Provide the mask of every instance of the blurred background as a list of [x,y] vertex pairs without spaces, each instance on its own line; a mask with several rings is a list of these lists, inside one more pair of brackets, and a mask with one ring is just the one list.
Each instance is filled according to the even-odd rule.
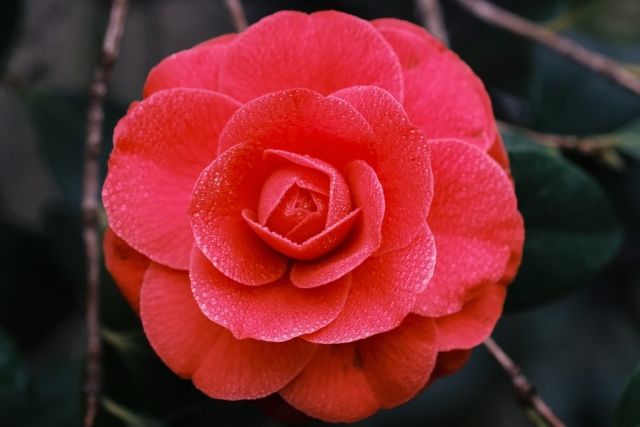
[[[450,0],[441,1],[452,47],[487,85],[498,120],[517,126],[504,129],[527,231],[525,261],[493,338],[514,358],[554,412],[569,426],[592,427],[612,425],[616,408],[640,354],[640,98],[569,60],[513,34],[488,26]],[[105,0],[3,0],[0,4],[0,374],[0,426],[80,426],[83,412],[82,384],[84,349],[84,261],[80,225],[80,191],[88,89],[99,55],[111,3]],[[138,320],[106,273],[102,274],[101,304],[104,347],[104,393],[96,426],[280,426],[249,403],[212,401],[172,374],[148,348]],[[233,32],[232,20],[222,0],[131,0],[128,20],[107,103],[103,151],[104,177],[113,127],[131,101],[139,99],[147,72],[164,57],[223,33]],[[478,347],[461,373],[441,380],[411,402],[361,422],[359,426],[425,426],[516,427],[533,425],[516,403],[509,382],[485,348]],[[640,2],[636,0],[498,0],[494,3],[613,58],[640,75]],[[335,8],[367,19],[394,17],[422,23],[414,1],[335,0],[331,1],[243,0],[249,24],[282,8],[311,11]],[[583,136],[594,145],[560,149],[541,147],[549,134]]]

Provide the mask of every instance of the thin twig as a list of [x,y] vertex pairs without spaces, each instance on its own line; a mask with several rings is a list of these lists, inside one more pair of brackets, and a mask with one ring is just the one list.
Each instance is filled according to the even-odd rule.
[[429,32],[441,41],[447,46],[449,45],[448,35],[444,21],[440,3],[439,0],[417,0],[417,6],[421,16],[423,25]]
[[98,215],[99,207],[99,162],[104,114],[103,107],[123,33],[128,6],[127,0],[113,0],[108,24],[103,44],[100,62],[94,73],[90,94],[87,121],[86,142],[85,146],[82,203],[83,234],[86,254],[87,269],[86,310],[87,336],[86,373],[84,386],[86,395],[86,407],[84,427],[93,427],[97,411],[98,399],[101,388],[101,360],[102,352],[99,328],[99,283],[100,261],[100,239]]
[[456,2],[477,17],[490,24],[510,31],[544,45],[558,53],[600,74],[636,94],[640,96],[640,80],[631,72],[615,61],[599,53],[590,50],[571,40],[556,34],[552,31],[500,8],[485,0],[456,0]]
[[588,136],[564,135],[545,133],[536,131],[500,121],[497,121],[498,127],[500,131],[508,130],[517,132],[526,136],[534,142],[546,147],[553,148],[574,149],[586,154],[598,153],[604,150],[613,148],[617,146],[619,141],[615,136],[605,134]]
[[557,417],[541,398],[537,391],[522,373],[520,369],[500,347],[496,343],[492,338],[488,338],[484,343],[486,347],[512,381],[514,391],[519,402],[528,409],[529,414],[534,420],[543,422],[552,427],[567,427],[564,423],[557,418]]
[[225,0],[226,5],[233,19],[235,29],[239,33],[245,30],[248,26],[248,24],[244,10],[241,0]]

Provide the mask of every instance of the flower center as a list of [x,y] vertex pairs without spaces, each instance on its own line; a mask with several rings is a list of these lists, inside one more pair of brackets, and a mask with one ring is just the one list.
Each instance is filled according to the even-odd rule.
[[[270,214],[266,217],[266,221],[263,223],[266,227],[293,242],[300,243],[319,233],[324,229],[327,216],[328,197],[324,195],[304,187],[294,184],[285,192],[282,198]],[[263,195],[269,191],[263,191]]]
[[303,215],[305,216],[310,213],[316,212],[319,209],[313,199],[309,190],[305,189],[295,186],[297,189],[297,193],[294,208],[291,212],[294,215]]

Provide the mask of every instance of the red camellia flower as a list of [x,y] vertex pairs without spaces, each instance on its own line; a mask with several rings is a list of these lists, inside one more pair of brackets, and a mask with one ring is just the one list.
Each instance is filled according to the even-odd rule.
[[326,421],[355,421],[409,400],[437,378],[460,370],[473,348],[489,336],[502,310],[506,289],[521,261],[523,225],[508,172],[508,162],[492,114],[490,102],[481,82],[457,56],[418,26],[391,18],[369,22],[335,11],[312,14],[282,12],[265,18],[239,35],[222,36],[165,59],[151,71],[144,89],[144,100],[134,104],[116,128],[103,199],[111,226],[105,237],[106,263],[122,292],[139,315],[150,344],[169,367],[212,398],[233,400],[261,398],[276,393],[298,410]]

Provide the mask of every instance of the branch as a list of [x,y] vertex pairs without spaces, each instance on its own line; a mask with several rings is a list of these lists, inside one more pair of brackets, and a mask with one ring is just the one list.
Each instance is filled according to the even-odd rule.
[[417,6],[422,19],[423,26],[433,35],[441,41],[444,45],[448,46],[449,42],[440,4],[439,0],[417,0]]
[[485,0],[454,0],[460,5],[478,18],[491,25],[505,29],[544,45],[558,53],[598,73],[625,88],[631,92],[640,96],[640,79],[620,64],[604,55],[590,50],[571,40],[556,34],[552,31],[500,8]]
[[241,0],[225,0],[226,5],[233,19],[235,29],[239,33],[245,30],[248,26],[247,20]]
[[510,377],[517,400],[529,411],[528,415],[535,421],[542,422],[551,427],[567,427],[564,423],[558,419],[552,411],[544,402],[539,395],[535,387],[531,385],[520,369],[509,357],[495,342],[492,338],[488,338],[484,343],[487,349],[501,366],[505,373]]
[[113,0],[108,24],[104,39],[100,61],[94,73],[90,94],[87,119],[86,141],[84,155],[84,167],[82,201],[82,224],[87,266],[86,301],[87,343],[86,372],[84,383],[86,398],[85,427],[90,427],[94,425],[101,386],[101,360],[102,352],[99,328],[99,285],[100,263],[100,237],[98,217],[99,205],[99,162],[104,114],[103,107],[114,66],[118,54],[128,8],[127,0]]
[[619,142],[615,136],[603,134],[583,137],[572,135],[564,135],[545,133],[536,131],[511,124],[505,122],[497,121],[497,124],[500,131],[510,130],[517,132],[526,136],[533,141],[545,147],[553,148],[574,149],[586,154],[596,154],[608,149],[615,148]]

